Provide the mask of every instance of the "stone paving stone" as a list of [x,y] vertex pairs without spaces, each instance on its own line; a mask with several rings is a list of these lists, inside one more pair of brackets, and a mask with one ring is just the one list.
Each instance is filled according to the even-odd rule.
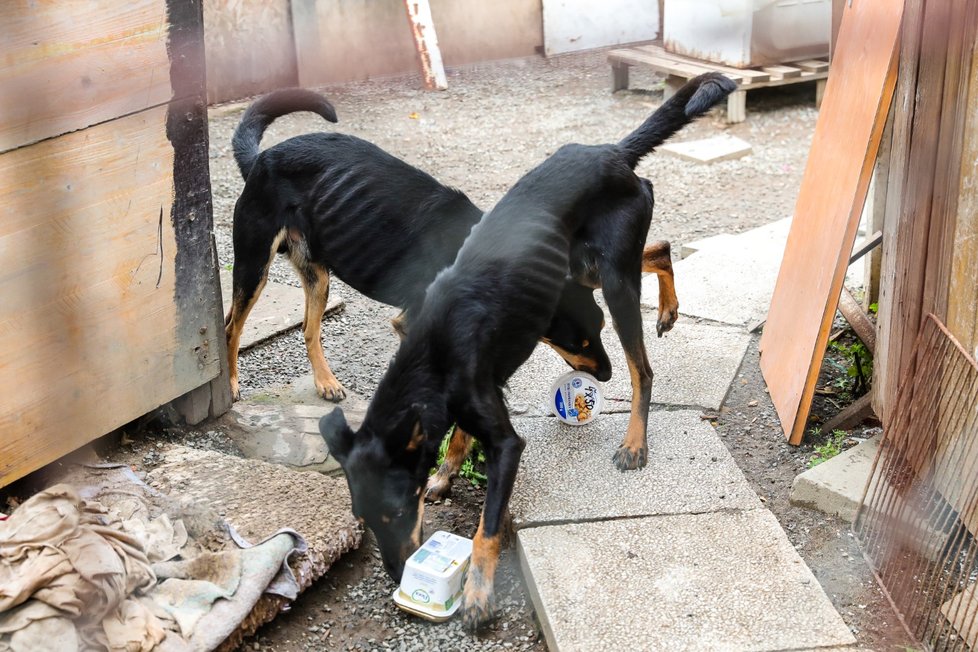
[[[228,435],[235,443],[246,457],[284,465],[300,470],[321,472],[330,474],[340,472],[339,464],[331,457],[318,428],[319,419],[337,406],[319,399],[317,404],[293,403],[288,396],[278,397],[263,395],[254,400],[237,402],[222,419],[227,428]],[[348,422],[356,429],[362,421],[368,403],[356,396],[348,396],[341,405]]]
[[[681,316],[673,329],[661,338],[656,337],[654,319],[644,321],[645,340],[654,376],[651,402],[658,404],[693,406],[717,410],[738,370],[751,336],[741,329],[715,324],[697,323]],[[509,381],[508,400],[512,414],[531,416],[551,415],[549,391],[554,380],[569,370],[569,366],[550,347],[540,344],[534,353]],[[623,350],[609,320],[601,339],[612,362],[613,378],[604,384],[605,412],[629,412],[632,393],[628,369]]]
[[672,143],[668,143],[657,148],[657,152],[664,152],[682,159],[697,163],[709,163],[740,158],[752,154],[752,148],[750,143],[731,135],[722,135],[703,139]]
[[[776,281],[790,224],[790,220],[782,220],[721,242],[716,246],[709,246],[674,264],[675,280],[681,314],[731,324],[742,325],[762,319],[766,316]],[[647,309],[658,310],[658,284],[655,275],[647,275],[643,280],[642,303]]]
[[523,418],[514,420],[515,429],[527,440],[510,504],[510,511],[518,527],[539,523],[752,508],[760,507],[758,499],[712,427],[699,418],[699,412],[686,410],[669,411],[657,410],[650,414],[649,437],[649,464],[642,470],[622,473],[615,468],[611,459],[625,434],[628,414],[604,414],[587,426],[564,425],[555,418]]
[[517,531],[518,550],[529,590],[551,651],[663,650],[676,651],[767,651],[855,644],[855,639],[769,510],[676,515],[530,528]]
[[[245,324],[242,335],[240,349],[244,350],[273,336],[296,327],[302,323],[305,309],[305,298],[303,289],[272,281],[268,281],[255,305],[252,309]],[[230,271],[222,269],[220,275],[224,314],[229,313],[232,291],[232,280]],[[343,309],[345,304],[341,299],[331,298],[323,314],[327,314]]]

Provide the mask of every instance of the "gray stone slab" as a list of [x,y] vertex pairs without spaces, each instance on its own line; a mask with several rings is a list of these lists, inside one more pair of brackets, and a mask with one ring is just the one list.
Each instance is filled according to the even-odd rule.
[[[240,349],[244,350],[280,333],[294,328],[302,323],[305,309],[305,295],[302,289],[268,280],[255,306],[252,309],[245,324],[242,335]],[[232,292],[232,276],[230,271],[222,269],[220,275],[224,314],[227,314],[230,308]],[[327,314],[343,309],[345,304],[341,299],[331,298],[323,314]]]
[[[674,264],[676,288],[681,314],[730,324],[743,325],[766,317],[779,270],[790,221],[783,220],[737,236],[717,247],[707,247]],[[648,275],[643,279],[642,304],[653,311],[658,309],[658,284],[655,275]]]
[[829,514],[838,516],[848,522],[854,521],[879,445],[879,434],[822,463],[796,476],[791,489],[790,503],[819,510]]
[[740,158],[752,154],[752,146],[748,142],[728,134],[697,140],[673,143],[668,143],[657,148],[657,152],[664,152],[682,159],[697,163],[712,163],[720,161]]
[[[672,330],[660,338],[656,337],[654,321],[648,320],[643,324],[646,345],[654,375],[652,394],[652,403],[718,409],[736,373],[751,338],[744,330],[721,325],[696,323],[687,318],[680,318]],[[508,400],[513,414],[532,416],[550,415],[549,390],[554,380],[571,369],[550,347],[541,344],[523,366],[510,378]],[[612,363],[613,373],[611,380],[603,384],[606,412],[629,412],[632,393],[627,363],[616,333],[609,325],[601,337]]]
[[[283,465],[299,470],[336,474],[341,470],[335,459],[331,457],[318,428],[319,419],[337,406],[320,400],[318,404],[291,404],[275,401],[267,398],[261,402],[238,402],[222,419],[227,428],[227,433],[246,457]],[[366,409],[366,402],[354,396],[349,396],[342,405],[346,418],[353,428],[359,427]]]
[[736,236],[732,234],[722,233],[713,236],[682,244],[680,250],[680,258],[684,259],[697,252],[705,249],[722,247],[726,246],[735,241]]
[[551,651],[657,650],[684,651],[767,651],[855,644],[855,639],[769,510],[666,516],[541,527],[521,530],[517,533],[518,549],[525,577]]
[[650,413],[649,434],[649,463],[644,470],[622,473],[613,466],[612,457],[627,430],[627,414],[604,414],[587,426],[564,425],[555,418],[526,418],[513,420],[517,431],[527,439],[509,509],[518,527],[540,523],[735,509],[757,508],[761,503],[711,426],[699,418],[699,411],[657,411]]

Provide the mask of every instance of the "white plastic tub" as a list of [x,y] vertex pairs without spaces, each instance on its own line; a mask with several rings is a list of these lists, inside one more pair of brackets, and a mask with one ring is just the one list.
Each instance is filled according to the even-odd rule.
[[407,560],[400,585],[393,595],[394,603],[403,610],[426,619],[437,622],[448,620],[457,610],[461,602],[465,574],[468,568],[472,550],[472,540],[442,531],[437,531]]
[[571,425],[585,425],[595,420],[603,408],[603,401],[601,384],[592,376],[584,372],[570,371],[557,379],[551,387],[550,396],[550,403],[553,414],[564,423]]

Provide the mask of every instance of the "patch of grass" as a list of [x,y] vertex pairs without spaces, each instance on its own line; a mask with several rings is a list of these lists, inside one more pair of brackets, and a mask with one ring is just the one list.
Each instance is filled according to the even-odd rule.
[[[807,468],[812,468],[836,456],[842,452],[844,443],[848,435],[847,431],[839,430],[834,430],[825,440],[822,444],[815,445],[815,453],[808,462]],[[820,437],[821,433],[820,429],[816,428],[811,432],[811,436],[814,438]]]
[[[458,475],[477,487],[485,487],[487,483],[487,476],[478,469],[485,467],[486,459],[481,445],[478,440],[473,440],[469,455],[462,464]],[[456,426],[453,425],[446,434],[441,443],[438,451],[437,466],[431,471],[432,475],[444,461],[450,441]]]
[[224,265],[224,269],[227,271],[233,271],[233,265],[232,263],[228,263]]

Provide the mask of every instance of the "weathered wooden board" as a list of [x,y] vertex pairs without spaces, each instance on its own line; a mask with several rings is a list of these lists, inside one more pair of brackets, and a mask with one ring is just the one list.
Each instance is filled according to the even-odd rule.
[[219,373],[221,356],[214,345],[216,325],[208,315],[181,316],[179,306],[191,309],[179,295],[178,240],[171,212],[174,201],[174,146],[167,137],[166,105],[0,155],[0,203],[5,209],[0,225],[0,288],[0,451],[0,486],[208,381]]
[[976,286],[951,293],[956,269],[965,270],[966,278],[976,258],[968,259],[967,224],[972,215],[968,175],[975,159],[961,156],[967,139],[973,138],[965,122],[975,95],[969,95],[969,75],[973,75],[971,58],[978,22],[975,3],[965,0],[908,4],[902,31],[900,64],[887,183],[881,275],[878,354],[874,368],[874,408],[886,425],[897,402],[899,384],[913,368],[912,346],[924,314],[930,312],[947,321],[954,334],[967,344],[967,327],[951,322],[950,312],[959,310],[962,301],[974,303]]
[[764,333],[761,342],[761,368],[786,435],[792,444],[798,444],[803,436],[816,381],[847,268],[896,77],[895,51],[903,7],[903,0],[858,0],[845,10],[837,45],[835,62],[827,87]]
[[168,25],[166,6],[161,0],[133,0],[112,4],[112,11],[86,0],[6,0],[0,3],[0,138],[0,152],[75,130],[166,102],[171,98],[170,63],[167,51]]
[[974,357],[978,357],[978,166],[974,165],[978,158],[978,50],[972,48],[967,54],[969,60],[963,74],[963,87],[968,89],[963,95],[967,97],[964,133],[962,141],[961,175],[958,188],[956,224],[954,230],[948,302],[948,328]]

